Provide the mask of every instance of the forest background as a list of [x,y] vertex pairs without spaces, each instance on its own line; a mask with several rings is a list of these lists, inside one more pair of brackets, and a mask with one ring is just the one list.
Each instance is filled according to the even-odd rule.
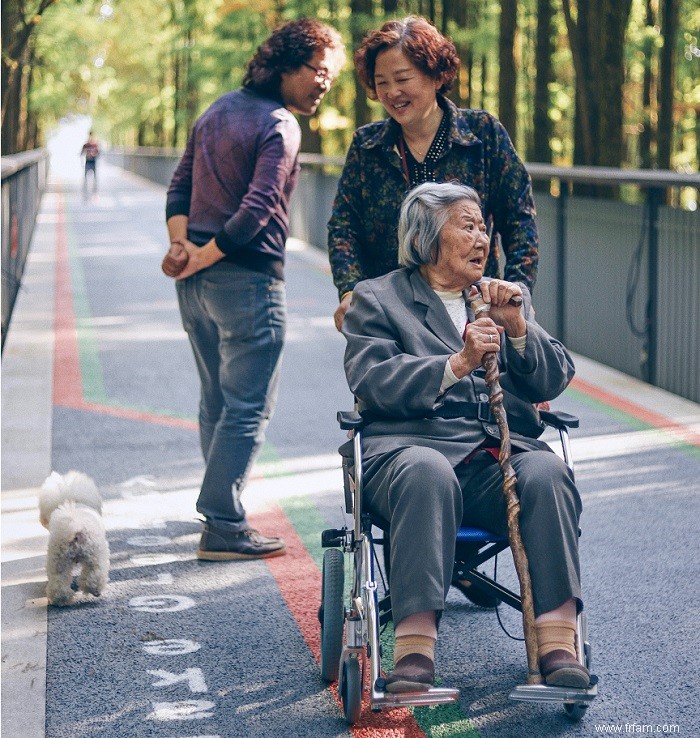
[[[114,145],[182,148],[197,116],[218,96],[240,85],[245,65],[263,39],[281,22],[303,16],[317,17],[339,28],[345,39],[350,56],[364,34],[388,19],[417,13],[431,19],[457,46],[462,64],[451,97],[461,107],[485,108],[501,119],[526,161],[697,172],[700,159],[700,3],[696,0],[324,0],[36,0],[2,0],[2,153],[6,154],[37,148],[60,119],[71,114],[90,115],[97,137]],[[382,107],[367,99],[349,62],[315,116],[301,119],[304,152],[344,155],[356,126],[383,117]]]

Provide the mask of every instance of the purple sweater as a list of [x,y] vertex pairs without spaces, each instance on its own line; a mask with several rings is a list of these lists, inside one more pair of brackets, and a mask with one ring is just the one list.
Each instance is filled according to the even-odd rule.
[[299,169],[298,157],[301,135],[299,124],[291,113],[278,101],[242,88],[222,96],[207,109],[197,121],[191,134],[184,154],[173,176],[167,193],[166,219],[176,215],[188,215],[188,238],[200,247],[214,237],[218,247],[225,255],[225,260],[282,279],[284,275],[285,244],[289,228],[289,200],[297,182]]

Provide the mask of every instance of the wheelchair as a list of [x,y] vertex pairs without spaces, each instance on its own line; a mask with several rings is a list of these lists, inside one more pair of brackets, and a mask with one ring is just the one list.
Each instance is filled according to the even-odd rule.
[[[340,428],[350,433],[352,453],[346,455],[341,447],[346,512],[353,517],[353,528],[329,529],[322,532],[323,559],[321,605],[319,609],[321,628],[321,676],[327,682],[338,681],[338,690],[346,721],[353,726],[360,718],[365,680],[365,669],[369,666],[368,699],[372,712],[402,706],[426,706],[454,703],[460,699],[459,689],[432,687],[420,692],[392,693],[386,691],[381,671],[380,628],[392,619],[390,591],[386,591],[380,600],[376,572],[386,582],[376,555],[376,546],[384,545],[386,569],[389,536],[386,524],[373,519],[362,505],[362,461],[361,438],[366,421],[358,411],[340,411],[337,415]],[[476,589],[521,612],[521,597],[476,568],[509,547],[508,538],[478,528],[462,527],[458,531],[453,579],[466,580]],[[588,689],[579,689],[530,684],[516,686],[508,695],[512,700],[557,703],[563,704],[567,717],[578,722],[597,695],[597,678],[592,674]],[[558,430],[564,462],[573,471],[568,429],[578,427],[578,418],[559,411],[541,411],[540,416],[545,425]],[[579,661],[590,671],[592,663],[591,646],[587,639],[586,615],[580,612],[577,621],[576,646]],[[345,581],[345,557],[350,560],[351,581],[346,592]],[[373,537],[373,527],[382,529],[382,537]]]

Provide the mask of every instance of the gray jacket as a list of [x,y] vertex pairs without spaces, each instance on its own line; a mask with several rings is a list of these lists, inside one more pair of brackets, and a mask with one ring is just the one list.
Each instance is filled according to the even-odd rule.
[[[368,457],[403,446],[420,445],[440,450],[454,466],[489,436],[498,437],[496,423],[474,417],[427,417],[438,411],[442,412],[455,402],[479,403],[488,400],[488,390],[482,369],[476,370],[459,381],[438,398],[447,359],[464,345],[442,302],[417,269],[399,269],[384,276],[359,282],[343,324],[343,332],[346,338],[345,369],[350,388],[358,400],[361,408],[389,417],[369,423],[363,434],[363,453]],[[507,339],[503,339],[499,359],[502,382],[507,382],[519,397],[530,403],[554,399],[566,388],[575,373],[572,359],[562,344],[548,334],[534,319],[529,292],[524,288],[523,312],[529,328],[525,354],[522,358]],[[524,450],[548,447],[537,440],[512,434],[513,448]],[[475,315],[468,309],[468,319],[473,322]]]

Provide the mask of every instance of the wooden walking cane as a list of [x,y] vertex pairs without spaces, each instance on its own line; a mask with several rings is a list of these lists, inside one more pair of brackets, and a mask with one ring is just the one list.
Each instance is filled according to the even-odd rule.
[[[527,556],[520,533],[519,522],[520,504],[515,491],[516,476],[510,462],[511,452],[511,444],[506,412],[503,403],[503,392],[500,384],[497,357],[493,351],[483,354],[482,365],[487,373],[485,378],[489,388],[489,402],[492,413],[497,423],[500,436],[499,464],[503,479],[503,492],[507,505],[507,521],[509,541],[520,586],[523,624],[528,670],[528,684],[542,684],[543,680],[539,669],[537,654],[537,641],[532,591]],[[484,301],[479,291],[474,297],[469,297],[469,303],[476,318],[488,315],[490,305]],[[511,300],[518,300],[522,304],[522,299],[518,297]]]

